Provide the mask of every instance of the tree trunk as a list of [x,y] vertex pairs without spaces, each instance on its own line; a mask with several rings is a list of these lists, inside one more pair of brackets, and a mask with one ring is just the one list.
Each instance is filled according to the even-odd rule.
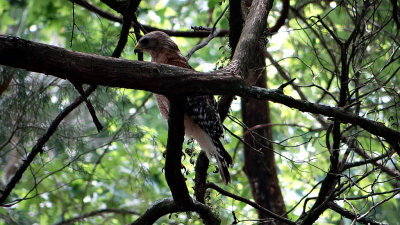
[[[268,140],[272,140],[272,130],[270,125],[270,109],[267,101],[263,100],[257,100],[253,98],[242,98],[242,117],[244,124],[253,131],[244,128],[244,139],[249,146],[244,145],[244,154],[245,158],[244,171],[248,178],[251,188],[253,197],[257,203],[277,214],[282,215],[286,212],[285,206],[279,184],[272,143]],[[260,87],[266,87],[265,60],[260,50],[254,59],[254,64],[250,68],[262,68],[248,73],[247,81]],[[260,211],[258,212],[260,220],[270,218],[264,213]],[[264,224],[281,224],[278,222],[265,222]],[[258,125],[268,125],[260,128],[254,127]]]

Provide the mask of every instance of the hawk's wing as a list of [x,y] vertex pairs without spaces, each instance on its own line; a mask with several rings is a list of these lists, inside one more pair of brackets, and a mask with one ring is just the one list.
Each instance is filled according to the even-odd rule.
[[[223,127],[219,115],[217,111],[217,103],[212,95],[191,95],[187,97],[186,109],[185,111],[190,118],[204,130],[213,138],[220,138],[223,134]],[[178,66],[180,67],[194,70],[188,63],[186,59],[182,57],[175,57],[173,58],[167,58],[166,64]]]
[[223,134],[223,129],[220,117],[216,109],[216,103],[214,97],[209,95],[191,95],[187,97],[187,101],[185,111],[190,118],[197,124],[208,134],[213,138],[220,138]]
[[[219,139],[223,134],[223,128],[221,120],[217,111],[217,105],[213,95],[188,95],[186,103],[185,112],[188,117],[204,131],[204,132],[198,132],[193,136],[198,142],[209,158],[213,156],[216,158],[220,172],[222,178],[226,184],[230,182],[231,178],[228,169],[229,165],[233,164],[232,158],[226,150]],[[173,56],[166,59],[163,63],[193,70],[186,60],[180,53],[179,56]],[[190,125],[185,122],[185,126]],[[202,135],[205,131],[206,136]],[[185,131],[186,133],[186,126]]]

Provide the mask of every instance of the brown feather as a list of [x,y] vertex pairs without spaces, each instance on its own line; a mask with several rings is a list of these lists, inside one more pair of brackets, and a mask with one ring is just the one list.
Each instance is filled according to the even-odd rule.
[[[229,154],[224,148],[219,139],[223,134],[223,130],[222,123],[216,109],[216,103],[214,97],[211,95],[196,95],[192,96],[187,96],[187,105],[184,118],[185,134],[196,139],[200,146],[205,152],[209,159],[213,157],[216,158],[221,176],[226,185],[231,180],[228,169],[229,165],[232,165],[232,159]],[[140,50],[147,52],[152,56],[152,62],[154,62],[171,65],[194,70],[193,69],[181,53],[177,45],[171,40],[167,34],[159,31],[154,31],[143,36],[139,41],[136,47]],[[158,106],[164,119],[168,119],[169,105],[168,99],[164,95],[155,94]]]

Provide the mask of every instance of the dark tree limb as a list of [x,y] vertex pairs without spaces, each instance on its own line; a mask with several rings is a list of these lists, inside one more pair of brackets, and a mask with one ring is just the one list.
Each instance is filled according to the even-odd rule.
[[0,66],[0,72],[2,75],[2,77],[0,79],[0,96],[1,96],[3,92],[7,89],[10,83],[14,76],[14,75],[11,70],[10,72],[7,67]]
[[82,0],[69,0],[74,2],[75,3],[90,11],[95,13],[100,16],[114,22],[123,23],[123,18],[119,16],[117,16],[109,12],[102,9],[91,2],[90,1]]
[[195,168],[195,177],[194,182],[195,180],[194,194],[196,198],[196,200],[204,204],[205,202],[206,183],[207,177],[207,170],[209,166],[209,161],[204,151],[201,151],[196,161]]
[[[180,90],[186,90],[191,89],[192,94],[196,93],[203,94],[205,90],[211,87],[218,89],[232,87],[231,85],[238,85],[241,79],[236,76],[229,75],[225,72],[204,73],[208,75],[206,76],[199,76],[203,73],[168,65],[146,62],[117,59],[96,55],[70,51],[65,49],[53,46],[29,41],[14,37],[0,35],[0,64],[56,76],[63,79],[78,80],[82,83],[115,87],[131,88],[140,89],[165,94],[186,94]],[[199,81],[193,85],[193,78]],[[200,83],[208,83],[206,88]],[[184,80],[187,80],[186,84],[180,83]]]
[[157,220],[163,216],[172,213],[181,212],[185,211],[178,207],[172,198],[166,198],[168,199],[163,199],[156,202],[145,211],[138,219],[134,221],[131,225],[150,225],[154,224]]
[[83,215],[65,220],[62,221],[55,224],[53,225],[68,225],[73,224],[80,221],[90,217],[99,216],[110,213],[125,215],[129,214],[132,215],[138,215],[138,213],[134,211],[119,209],[104,209],[100,210],[94,211],[87,213],[83,214]]
[[96,127],[98,132],[101,132],[103,128],[103,127],[97,116],[94,108],[90,100],[86,97],[85,97],[83,88],[82,84],[81,84],[78,82],[71,81],[75,88],[84,99],[85,102],[89,112]]
[[289,0],[282,0],[282,8],[280,14],[280,16],[277,21],[275,25],[268,29],[270,33],[275,33],[284,25],[285,21],[288,17],[288,14],[290,6]]
[[218,102],[218,104],[217,109],[221,119],[221,121],[224,121],[228,114],[230,109],[231,104],[235,97],[234,95],[223,95]]
[[123,25],[120,34],[120,38],[116,47],[112,55],[112,57],[119,58],[126,44],[128,39],[129,31],[132,25],[132,20],[133,20],[135,16],[135,12],[136,12],[141,0],[130,0],[127,7],[121,12],[120,12],[123,16]]
[[[236,47],[239,40],[243,25],[244,22],[241,15],[241,5],[239,0],[231,0],[229,3],[229,25],[230,29],[229,38],[229,44],[231,48],[231,58],[232,58]],[[199,201],[204,203],[205,199],[206,184],[207,174],[207,170],[209,166],[209,161],[207,157],[203,151],[199,155],[196,162],[195,171],[195,185],[194,189],[196,198]],[[218,102],[218,106],[217,109],[222,122],[224,121],[229,112],[230,107],[232,102],[234,98],[234,95],[223,95]]]
[[399,2],[396,0],[391,0],[392,6],[392,17],[395,22],[397,26],[397,29],[400,29],[400,14],[399,9],[397,3]]
[[[295,99],[282,93],[278,90],[269,90],[244,84],[244,81],[236,74],[241,74],[237,69],[239,56],[228,68],[220,71],[203,73],[172,66],[147,62],[125,60],[71,51],[57,47],[25,40],[15,37],[0,35],[0,64],[51,75],[64,79],[78,79],[83,83],[113,87],[145,90],[165,94],[185,95],[192,94],[228,94],[269,100],[305,112],[319,114],[339,120],[343,123],[348,123],[359,126],[372,134],[382,137],[395,146],[400,141],[400,132],[387,128],[384,124],[349,113],[340,108],[323,105]],[[244,52],[249,46],[241,46]]]
[[266,19],[272,6],[273,1],[267,0],[253,0],[250,11],[245,22],[237,45],[231,62],[230,66],[238,66],[239,74],[243,75],[247,73],[247,69],[246,66],[251,64],[252,59],[251,57],[253,53],[259,49],[260,45],[265,47],[265,31],[267,27],[267,21]]
[[185,181],[185,179],[181,172],[181,168],[182,146],[184,139],[184,116],[186,100],[185,96],[170,96],[168,97],[170,105],[168,120],[168,136],[166,153],[165,174],[166,180],[171,191],[174,200],[177,206],[183,209],[188,206],[192,204],[192,200],[189,194]]
[[[256,203],[266,209],[279,215],[284,215],[286,211],[285,205],[279,184],[273,149],[273,143],[267,140],[272,140],[272,131],[271,127],[265,127],[254,131],[256,135],[252,136],[248,135],[243,137],[244,141],[249,144],[244,146],[244,164],[243,169],[248,179],[253,197]],[[259,16],[267,17],[272,7],[272,1],[259,1],[253,0],[248,15],[245,17],[253,19],[246,19],[240,39],[233,59],[233,64],[238,58],[240,74],[244,79],[246,84],[254,85],[265,89],[267,81],[265,67],[265,58],[263,54],[265,47],[267,35],[267,21]],[[243,122],[246,127],[252,127],[259,124],[270,123],[270,111],[268,101],[256,99],[242,95],[241,108]],[[262,220],[267,220],[274,217],[262,210],[257,210],[258,218]],[[245,51],[239,49],[245,47],[248,45]],[[253,35],[246,35],[249,31]],[[275,224],[282,224],[279,220]],[[282,93],[284,91],[278,88]],[[258,27],[255,30],[254,26]]]
[[140,216],[140,217],[130,225],[149,225],[153,224],[160,218],[165,215],[172,213],[184,212],[189,211],[194,211],[200,214],[201,218],[207,218],[202,221],[207,225],[216,225],[220,224],[220,220],[212,211],[209,207],[199,202],[195,201],[190,205],[188,205],[185,209],[179,208],[172,198],[166,198],[155,202],[152,206],[148,208],[144,214]]

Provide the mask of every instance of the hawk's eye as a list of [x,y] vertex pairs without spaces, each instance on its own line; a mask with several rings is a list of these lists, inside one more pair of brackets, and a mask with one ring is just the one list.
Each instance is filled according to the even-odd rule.
[[139,41],[141,42],[143,46],[147,45],[149,43],[149,39],[147,38],[143,38]]

